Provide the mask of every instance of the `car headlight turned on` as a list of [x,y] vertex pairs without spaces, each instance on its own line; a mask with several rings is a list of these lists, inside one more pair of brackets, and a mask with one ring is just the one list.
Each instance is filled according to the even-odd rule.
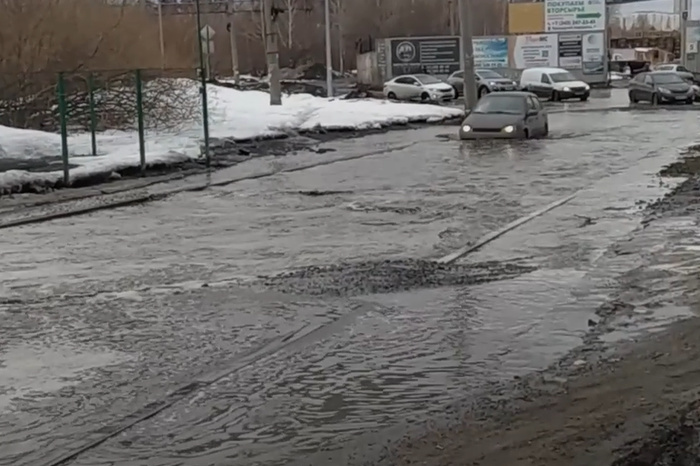
[[505,127],[504,126],[503,131],[506,133],[512,133],[515,131],[515,127],[513,125],[509,125]]
[[563,90],[565,92],[569,92],[572,90],[568,87],[564,87]]
[[470,132],[472,130],[471,126],[467,125],[464,125],[462,128],[463,131],[466,132]]

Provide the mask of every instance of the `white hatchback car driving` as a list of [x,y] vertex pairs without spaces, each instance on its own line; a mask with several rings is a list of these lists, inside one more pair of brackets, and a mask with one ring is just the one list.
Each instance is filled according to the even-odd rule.
[[414,74],[412,75],[404,75],[393,78],[385,83],[383,89],[384,96],[389,99],[396,100],[408,100],[435,101],[448,101],[456,98],[455,92],[452,86],[441,80],[433,76],[426,74]]

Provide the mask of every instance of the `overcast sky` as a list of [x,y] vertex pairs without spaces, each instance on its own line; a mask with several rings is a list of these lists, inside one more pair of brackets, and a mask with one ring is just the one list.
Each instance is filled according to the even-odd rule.
[[[673,12],[673,0],[651,0],[642,2],[622,5],[620,11],[624,14],[643,11]],[[692,19],[700,19],[700,0],[694,0],[691,10],[691,15]]]

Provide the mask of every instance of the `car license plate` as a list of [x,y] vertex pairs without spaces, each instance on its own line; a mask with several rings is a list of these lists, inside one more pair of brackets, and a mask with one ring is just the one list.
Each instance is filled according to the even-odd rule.
[[684,100],[687,98],[684,96],[676,96],[676,100]]

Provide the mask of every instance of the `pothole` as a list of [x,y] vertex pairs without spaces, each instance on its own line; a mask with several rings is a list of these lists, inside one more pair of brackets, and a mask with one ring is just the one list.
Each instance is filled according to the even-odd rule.
[[528,267],[515,264],[492,261],[475,264],[454,264],[446,265],[427,260],[415,259],[368,261],[323,266],[312,266],[273,276],[261,277],[260,284],[285,293],[312,295],[353,296],[403,291],[421,288],[434,288],[476,284],[511,278],[533,271],[534,267]]

